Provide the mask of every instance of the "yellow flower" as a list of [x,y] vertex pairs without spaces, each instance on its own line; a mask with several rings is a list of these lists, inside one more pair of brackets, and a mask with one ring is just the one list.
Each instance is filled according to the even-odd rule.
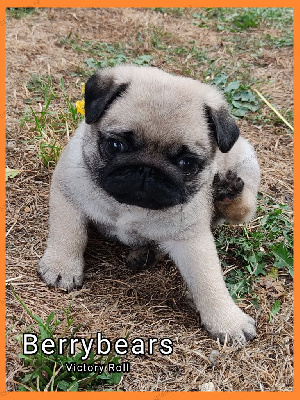
[[[77,112],[83,114],[81,115],[85,115],[85,102],[83,98],[82,100],[78,100],[76,103],[76,106]],[[86,93],[85,92],[85,86],[86,85],[82,84],[82,94]]]
[[81,100],[76,102],[76,106],[77,112],[83,114],[81,115],[85,115],[85,103],[84,99]]

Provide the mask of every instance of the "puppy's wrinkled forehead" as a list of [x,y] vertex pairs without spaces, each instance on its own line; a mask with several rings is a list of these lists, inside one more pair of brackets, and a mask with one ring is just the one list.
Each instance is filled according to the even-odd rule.
[[229,115],[226,104],[220,92],[214,88],[190,78],[181,77],[172,75],[153,67],[120,66],[103,70],[90,77],[86,87],[86,123],[91,124],[96,124],[100,131],[111,133],[130,132],[149,145],[156,144],[161,147],[171,146],[175,143],[187,146],[191,149],[201,148],[205,151],[209,151],[212,146],[212,141],[207,139],[214,137],[221,151],[228,151],[238,137],[238,130]]
[[103,127],[120,129],[124,131],[128,130],[133,132],[143,140],[159,142],[161,146],[171,144],[179,139],[186,145],[190,145],[195,142],[195,137],[199,143],[203,142],[203,146],[207,146],[207,137],[208,129],[204,109],[200,100],[184,87],[179,85],[172,85],[168,82],[147,79],[143,80],[136,79],[128,85],[126,91],[107,112],[102,121]]

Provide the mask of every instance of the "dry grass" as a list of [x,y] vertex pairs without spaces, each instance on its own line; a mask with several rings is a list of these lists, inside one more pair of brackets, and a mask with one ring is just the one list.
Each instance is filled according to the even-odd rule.
[[[36,157],[37,145],[28,141],[33,139],[31,130],[26,125],[21,131],[20,123],[25,107],[24,101],[31,96],[25,85],[32,73],[41,75],[50,74],[57,83],[63,77],[70,97],[77,99],[82,78],[71,77],[70,73],[82,66],[86,55],[59,44],[58,35],[65,37],[71,32],[84,40],[97,40],[110,43],[119,42],[137,52],[152,49],[154,57],[154,64],[173,72],[181,73],[188,65],[188,60],[183,60],[181,65],[165,65],[164,52],[151,47],[150,33],[140,46],[133,39],[139,31],[146,33],[154,26],[170,40],[170,47],[175,41],[178,46],[193,40],[199,45],[208,47],[219,58],[230,57],[223,47],[224,36],[210,29],[199,29],[191,24],[188,19],[141,9],[46,9],[45,11],[22,18],[17,22],[9,17],[7,22],[7,141],[15,140],[17,146],[7,152],[7,166],[23,170],[21,174],[7,182],[7,279],[14,278],[14,288],[32,311],[43,318],[53,310],[59,314],[74,299],[72,313],[83,326],[78,336],[89,337],[100,331],[112,340],[130,331],[130,338],[169,337],[175,342],[172,356],[162,356],[157,350],[153,356],[125,357],[131,364],[131,373],[124,376],[121,386],[122,390],[157,391],[180,391],[201,390],[201,384],[213,382],[215,389],[221,391],[291,391],[293,387],[293,341],[292,284],[288,279],[280,278],[286,290],[280,311],[270,324],[267,320],[275,297],[266,287],[257,283],[255,290],[260,298],[260,309],[255,309],[250,302],[243,302],[242,307],[257,320],[258,338],[241,349],[229,346],[222,347],[208,336],[199,326],[199,319],[185,295],[185,286],[179,273],[172,263],[166,259],[156,268],[134,275],[126,268],[125,260],[128,249],[121,245],[99,237],[92,230],[86,254],[86,277],[83,289],[68,294],[47,287],[37,276],[36,267],[45,247],[47,231],[49,185],[51,174]],[[246,118],[239,123],[242,132],[255,146],[262,169],[261,191],[272,195],[279,202],[292,204],[293,188],[292,136],[279,124],[254,125]],[[264,81],[259,88],[262,93],[270,95],[278,109],[292,110],[292,48],[264,50],[258,66],[250,62],[251,53],[237,55],[236,62],[249,60],[249,73]],[[7,342],[7,390],[16,390],[12,381],[22,369],[18,355],[15,336],[33,322],[8,290],[7,297],[7,329],[11,329]],[[211,350],[219,350],[220,354],[214,366],[210,360]],[[193,73],[197,77],[201,75],[200,68]],[[262,114],[269,111],[264,107]]]

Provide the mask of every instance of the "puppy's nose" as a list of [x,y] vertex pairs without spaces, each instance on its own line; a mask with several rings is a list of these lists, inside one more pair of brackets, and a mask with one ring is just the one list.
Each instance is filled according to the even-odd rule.
[[156,175],[156,171],[152,167],[146,166],[143,166],[139,167],[139,176],[142,181],[147,181],[152,178]]

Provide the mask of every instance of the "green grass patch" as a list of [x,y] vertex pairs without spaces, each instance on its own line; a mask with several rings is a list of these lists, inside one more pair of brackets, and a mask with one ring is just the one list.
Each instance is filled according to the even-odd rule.
[[[84,355],[84,350],[79,351],[74,357],[69,354],[61,355],[55,352],[51,355],[44,354],[41,349],[41,342],[45,339],[49,338],[57,342],[58,337],[64,337],[69,336],[69,339],[74,337],[80,328],[80,326],[76,326],[74,318],[71,317],[71,305],[66,309],[62,309],[64,316],[63,320],[58,319],[52,311],[45,320],[34,314],[25,304],[10,284],[10,290],[15,297],[32,319],[33,323],[22,330],[25,333],[35,333],[38,337],[38,353],[30,355],[19,354],[19,358],[22,359],[26,372],[22,373],[17,379],[19,391],[106,391],[117,390],[117,386],[120,382],[122,377],[122,373],[116,372],[108,373],[104,370],[101,374],[93,372],[79,372],[75,371],[69,372],[65,367],[65,363],[73,363],[80,364]],[[88,365],[113,363],[119,365],[119,357],[112,353],[107,356],[96,357],[94,352],[91,351],[88,358],[84,362]],[[22,335],[18,335],[17,340],[22,349]],[[69,343],[65,346],[67,351]]]
[[234,116],[239,117],[243,117],[249,112],[256,112],[259,108],[259,103],[256,95],[253,93],[248,85],[238,80],[228,82],[228,78],[225,73],[221,73],[214,78],[211,82],[222,90],[228,102],[231,107],[231,112]]
[[130,61],[130,57],[127,57],[124,53],[120,53],[111,57],[107,57],[104,59],[99,60],[95,60],[93,57],[85,60],[85,62],[88,68],[92,69],[96,69],[108,67],[112,67],[118,65],[128,63],[130,62],[137,65],[148,65],[153,57],[150,55],[143,55],[136,57]]
[[[248,225],[238,226],[234,226],[224,225],[216,230],[215,234],[217,246],[225,271],[225,278],[227,286],[233,298],[241,298],[252,293],[252,288],[253,282],[263,276],[270,275],[277,278],[281,274],[293,277],[293,234],[292,211],[288,206],[281,204],[276,204],[271,197],[259,195],[257,214],[257,218]],[[237,268],[232,268],[232,265],[237,266]]]
[[[82,96],[78,92],[78,99],[71,99],[66,90],[64,81],[61,77],[60,83],[54,83],[50,76],[46,76],[32,75],[31,80],[25,85],[31,94],[29,98],[25,99],[25,104],[29,104],[24,113],[21,123],[21,129],[26,125],[35,136],[31,142],[37,144],[39,149],[37,156],[40,159],[44,166],[50,168],[55,166],[57,162],[61,152],[63,144],[67,139],[68,135],[72,133],[77,127],[82,118],[76,109],[75,102]],[[64,102],[64,107],[60,106],[62,98]]]
[[153,8],[154,11],[161,13],[165,15],[168,15],[179,18],[185,16],[185,12],[186,10],[185,8],[167,7],[156,7],[158,8]]
[[282,30],[282,31],[286,30],[291,31],[293,24],[293,8],[251,8],[247,7],[241,8],[225,8],[207,8],[199,9],[199,12],[195,12],[191,15],[195,20],[194,25],[205,28],[208,28],[228,32],[239,32],[255,28],[259,28],[274,27]]
[[[59,44],[64,46],[69,47],[78,52],[92,55],[92,57],[86,58],[84,62],[87,68],[91,71],[99,68],[112,67],[120,64],[131,63],[138,65],[148,65],[152,60],[152,55],[148,54],[137,54],[125,46],[118,43],[111,43],[92,41],[82,41],[77,35],[73,35],[71,31],[67,37],[63,38],[59,38]],[[141,40],[138,32],[139,39],[136,40]]]
[[28,15],[36,14],[37,12],[36,8],[30,8],[32,7],[24,8],[21,7],[17,8],[9,7],[5,10],[7,10],[8,15],[16,19],[20,19]]

